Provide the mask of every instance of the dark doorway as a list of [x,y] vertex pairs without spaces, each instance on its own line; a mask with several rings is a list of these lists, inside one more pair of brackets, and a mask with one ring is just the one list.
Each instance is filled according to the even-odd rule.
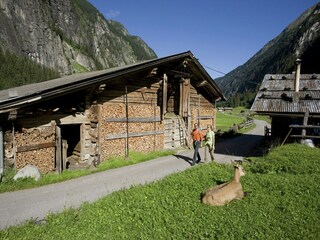
[[67,158],[62,160],[66,161],[66,168],[68,168],[72,165],[76,165],[81,159],[81,137],[80,133],[81,125],[79,124],[74,124],[70,125],[62,125],[60,126],[61,130],[61,134],[62,142],[66,142],[67,145],[66,154],[67,155],[63,156]]
[[167,93],[167,111],[173,113],[174,113],[177,115],[179,115],[180,103],[180,88],[179,81],[168,80]]

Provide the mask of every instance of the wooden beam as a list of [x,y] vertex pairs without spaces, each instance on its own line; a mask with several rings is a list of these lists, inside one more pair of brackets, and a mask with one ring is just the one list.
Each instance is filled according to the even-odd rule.
[[[304,126],[307,125],[309,116],[309,111],[307,110],[306,109],[303,121],[303,124]],[[304,135],[305,137],[306,133],[306,129],[304,128],[302,128],[302,135]]]
[[[137,133],[129,133],[129,138],[132,137],[140,137],[154,135],[159,135],[164,133],[164,131],[149,131],[151,132]],[[125,134],[108,134],[105,138],[105,140],[111,140],[118,139],[127,138],[127,133],[123,133]]]
[[290,128],[307,128],[316,129],[320,129],[320,125],[289,125]]
[[205,87],[207,85],[207,81],[202,81],[196,84],[198,85],[195,86],[200,87]]
[[197,119],[202,120],[209,119],[213,119],[216,117],[212,116],[197,116]]
[[58,126],[56,126],[56,140],[55,142],[56,146],[55,163],[56,172],[58,172],[60,174],[62,170],[62,145],[61,128]]
[[[269,115],[271,117],[304,117],[304,113],[276,113],[272,112],[274,113],[268,112],[256,112],[259,114],[265,115]],[[309,112],[309,117],[312,118],[320,118],[320,114],[310,114]]]
[[126,137],[125,141],[126,139],[125,148],[125,158],[128,159],[129,157],[129,118],[128,101],[128,95],[127,86],[125,86],[125,97],[126,113]]
[[127,123],[125,122],[132,123],[148,123],[159,122],[161,121],[160,116],[156,116],[156,117],[137,118],[106,118],[105,122],[112,122]]
[[176,77],[180,77],[191,78],[192,76],[190,73],[182,72],[181,71],[171,70],[171,74],[172,72],[175,76]]
[[167,84],[168,78],[166,74],[164,73],[163,77],[162,90],[162,120],[163,120],[165,115],[167,111]]
[[36,150],[44,148],[55,147],[55,142],[49,142],[47,143],[33,144],[22,146],[17,146],[17,152],[23,152]]
[[292,135],[289,137],[302,138],[308,138],[312,139],[312,138],[316,139],[320,139],[320,136],[310,135]]

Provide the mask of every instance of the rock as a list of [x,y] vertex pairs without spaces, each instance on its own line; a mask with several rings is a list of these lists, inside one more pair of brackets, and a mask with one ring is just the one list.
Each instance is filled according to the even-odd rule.
[[17,179],[24,178],[33,178],[37,181],[40,180],[41,176],[41,174],[38,168],[32,165],[28,165],[18,171],[16,175],[15,175],[13,179],[16,181]]
[[303,139],[305,140],[301,140],[301,144],[304,144],[312,148],[316,147],[315,146],[312,140],[313,139]]
[[[84,5],[83,1],[62,0],[50,1],[37,0],[29,1],[18,1],[0,0],[0,12],[1,26],[0,31],[1,47],[6,50],[19,56],[22,54],[32,60],[48,68],[53,69],[59,72],[61,76],[87,71],[102,69],[130,64],[143,60],[148,60],[157,57],[155,53],[141,38],[130,35],[123,25],[118,22],[107,20],[95,9],[92,13],[93,6],[88,7]],[[81,24],[84,20],[87,24]]]

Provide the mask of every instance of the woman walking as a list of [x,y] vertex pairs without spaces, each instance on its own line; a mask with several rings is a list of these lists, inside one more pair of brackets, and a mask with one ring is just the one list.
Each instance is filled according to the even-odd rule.
[[205,136],[205,162],[209,162],[208,159],[208,152],[209,152],[211,159],[211,161],[214,161],[214,157],[213,153],[215,148],[215,136],[212,125],[208,125],[207,128],[208,130]]

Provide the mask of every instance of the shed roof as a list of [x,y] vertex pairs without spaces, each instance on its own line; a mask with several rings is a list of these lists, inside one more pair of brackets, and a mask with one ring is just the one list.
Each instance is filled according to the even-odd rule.
[[307,111],[314,114],[320,114],[320,74],[304,74],[300,75],[299,91],[295,92],[294,88],[295,80],[295,74],[266,74],[262,82],[251,109],[253,111],[264,114],[269,114],[280,113],[286,114],[303,113]]
[[206,82],[202,86],[215,98],[225,100],[224,96],[220,89],[214,81],[190,51],[186,52],[161,58],[150,60],[115,68],[105,70],[89,72],[80,74],[76,74],[59,78],[38,83],[21,86],[0,91],[0,112],[7,112],[32,103],[42,101],[46,99],[51,98],[56,95],[67,94],[86,88],[91,85],[97,85],[109,80],[117,79],[128,74],[133,74],[142,71],[150,70],[156,67],[162,67],[172,69],[187,59],[186,71],[192,76]]

